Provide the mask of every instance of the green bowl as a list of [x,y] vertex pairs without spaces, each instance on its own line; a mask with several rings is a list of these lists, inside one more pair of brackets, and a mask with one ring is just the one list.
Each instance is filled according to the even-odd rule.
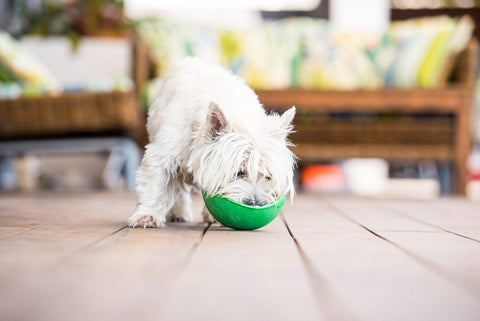
[[268,224],[275,219],[284,204],[286,197],[282,196],[275,202],[266,206],[258,207],[246,205],[232,200],[219,195],[211,197],[207,197],[205,193],[202,193],[205,204],[212,216],[219,222],[225,226],[239,230],[252,230],[260,228]]

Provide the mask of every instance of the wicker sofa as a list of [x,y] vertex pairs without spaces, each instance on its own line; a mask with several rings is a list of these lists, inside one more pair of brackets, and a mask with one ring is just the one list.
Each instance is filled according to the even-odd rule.
[[[342,90],[324,91],[293,89],[279,90],[257,90],[260,101],[267,109],[281,111],[295,105],[298,111],[298,116],[295,121],[296,133],[291,137],[295,145],[294,150],[301,163],[357,157],[378,157],[395,161],[404,161],[432,160],[446,164],[453,170],[452,189],[459,194],[465,194],[467,181],[467,158],[471,149],[471,136],[470,121],[477,64],[478,42],[472,38],[466,50],[461,53],[453,63],[453,70],[447,87],[435,89],[409,89],[389,88],[370,90]],[[152,74],[152,64],[149,60],[147,47],[134,39],[133,44],[133,76],[138,88],[142,87]],[[372,119],[368,121],[358,121],[351,118],[332,121],[324,116],[332,113],[351,114],[374,113],[384,115],[379,119]]]

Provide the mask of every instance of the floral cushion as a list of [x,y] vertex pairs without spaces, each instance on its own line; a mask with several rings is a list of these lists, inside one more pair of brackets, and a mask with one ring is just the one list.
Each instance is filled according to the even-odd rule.
[[373,37],[338,33],[324,20],[308,18],[293,18],[277,21],[265,21],[260,25],[239,29],[223,29],[183,24],[165,20],[150,20],[140,21],[137,25],[141,39],[148,45],[157,69],[157,76],[162,77],[174,62],[185,56],[196,56],[223,65],[244,78],[249,85],[257,89],[299,88],[312,89],[368,89],[386,86],[414,86],[428,88],[444,85],[447,80],[452,59],[465,48],[471,36],[474,26],[472,19],[466,16],[458,19],[441,16],[430,18],[424,18],[392,23],[388,32],[379,37]]

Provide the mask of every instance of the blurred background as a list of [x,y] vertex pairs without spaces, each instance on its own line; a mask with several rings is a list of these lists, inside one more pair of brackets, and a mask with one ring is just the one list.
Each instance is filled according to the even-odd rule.
[[134,188],[134,171],[139,164],[146,141],[145,118],[161,78],[178,59],[187,56],[197,56],[222,65],[244,78],[257,92],[266,109],[280,112],[294,104],[299,112],[295,120],[296,132],[292,137],[299,160],[296,183],[301,191],[313,193],[352,193],[370,196],[431,199],[444,195],[463,195],[471,199],[480,199],[480,82],[478,78],[478,38],[480,34],[480,0],[246,0],[242,1],[200,0],[0,0],[0,192],[120,190]]

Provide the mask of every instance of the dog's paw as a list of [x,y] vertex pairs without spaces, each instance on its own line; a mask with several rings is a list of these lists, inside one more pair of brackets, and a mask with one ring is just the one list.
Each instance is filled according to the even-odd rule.
[[128,226],[133,228],[137,227],[150,228],[159,228],[164,226],[164,222],[156,216],[155,215],[147,214],[140,214],[134,213],[128,220]]

